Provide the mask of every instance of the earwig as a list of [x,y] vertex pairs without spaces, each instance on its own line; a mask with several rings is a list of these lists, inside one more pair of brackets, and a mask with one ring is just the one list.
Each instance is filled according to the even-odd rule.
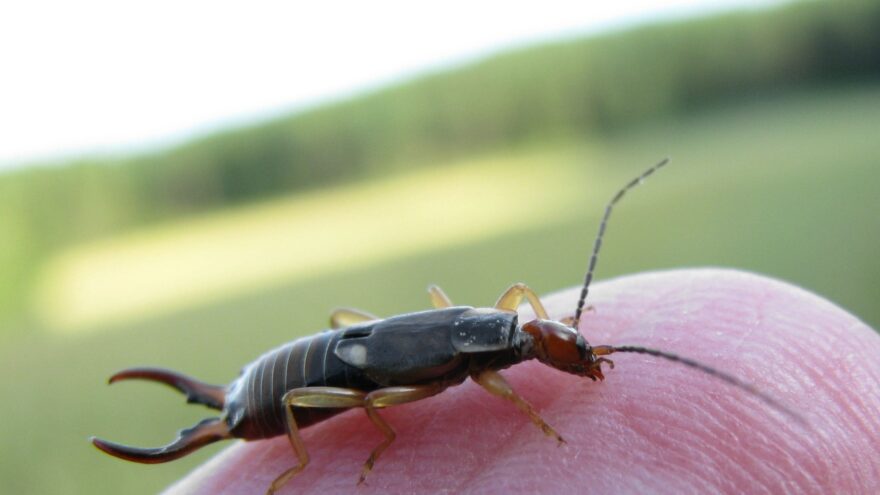
[[[121,371],[110,377],[110,383],[135,378],[163,383],[185,394],[188,401],[221,411],[220,417],[207,419],[180,432],[176,440],[160,448],[136,448],[94,438],[93,445],[110,455],[138,463],[159,463],[175,460],[211,443],[230,438],[254,440],[286,434],[299,463],[279,475],[266,491],[272,495],[310,462],[300,430],[352,408],[364,408],[369,419],[386,437],[371,453],[361,471],[358,483],[362,483],[381,454],[395,440],[393,430],[378,413],[378,409],[425,399],[471,378],[488,392],[508,399],[548,436],[563,444],[563,438],[509,385],[499,371],[533,358],[548,366],[595,381],[604,379],[602,365],[615,366],[606,356],[616,353],[639,353],[679,363],[715,377],[754,396],[771,407],[799,420],[800,416],[746,382],[697,361],[660,350],[630,345],[590,345],[578,330],[611,211],[626,193],[669,162],[664,159],[621,188],[605,207],[574,316],[560,321],[551,320],[537,294],[524,284],[516,283],[504,292],[492,308],[456,307],[438,286],[430,286],[428,292],[434,309],[382,318],[355,309],[338,309],[330,315],[331,330],[299,339],[269,351],[244,368],[239,377],[226,387],[207,384],[166,369],[134,368]],[[517,310],[525,298],[537,318],[520,323]]]

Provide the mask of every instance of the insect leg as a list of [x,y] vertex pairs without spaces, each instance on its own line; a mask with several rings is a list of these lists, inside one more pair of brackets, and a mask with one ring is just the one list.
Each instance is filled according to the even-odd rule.
[[330,325],[332,329],[337,329],[353,325],[362,322],[380,319],[378,317],[369,313],[359,310],[351,308],[338,308],[331,313],[330,320]]
[[[575,321],[575,317],[573,315],[571,316],[564,317],[559,320],[560,324],[561,323],[567,326],[574,328]],[[595,307],[592,305],[588,305],[583,308],[583,313],[590,313],[595,311]]]
[[516,283],[509,288],[503,293],[495,304],[495,308],[505,310],[516,311],[524,296],[527,298],[535,313],[538,318],[546,320],[550,319],[538,296],[529,287],[522,283]]
[[441,384],[437,385],[405,386],[390,387],[376,390],[367,395],[364,402],[364,407],[369,418],[382,432],[386,438],[371,453],[363,468],[357,484],[363,483],[367,475],[373,467],[375,462],[382,453],[396,438],[395,432],[378,413],[377,409],[394,405],[398,405],[423,399],[437,394],[445,390],[446,385]]
[[565,442],[561,436],[541,418],[531,405],[518,395],[499,372],[492,370],[486,370],[472,376],[473,380],[489,392],[512,402],[518,409],[527,414],[533,423],[540,428],[548,436],[556,439],[560,445]]
[[272,495],[293,477],[301,472],[309,462],[309,457],[304,443],[299,433],[293,411],[293,407],[336,408],[350,408],[362,406],[365,394],[357,390],[331,387],[305,387],[292,390],[286,393],[282,400],[284,404],[287,422],[288,437],[291,445],[299,460],[299,464],[285,471],[274,480],[267,491],[267,495]]
[[450,307],[454,305],[449,298],[445,293],[439,286],[435,285],[430,285],[428,288],[430,299],[432,304],[435,309],[440,309]]

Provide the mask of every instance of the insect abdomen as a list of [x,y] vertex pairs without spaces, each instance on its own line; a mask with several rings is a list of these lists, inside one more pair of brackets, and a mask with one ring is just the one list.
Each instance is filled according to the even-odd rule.
[[[239,438],[266,438],[282,434],[287,430],[284,407],[282,400],[286,392],[297,388],[319,386],[343,387],[348,388],[355,386],[362,390],[377,387],[366,381],[359,371],[350,367],[336,357],[333,350],[343,333],[339,329],[299,339],[268,352],[246,367],[239,378],[231,385],[227,396],[226,409],[230,431]],[[295,408],[294,413],[298,426],[302,428],[344,411],[343,409]]]

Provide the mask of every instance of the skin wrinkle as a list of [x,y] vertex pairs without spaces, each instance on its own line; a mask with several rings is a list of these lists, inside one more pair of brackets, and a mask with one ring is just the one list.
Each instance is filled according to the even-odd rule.
[[719,451],[720,453],[720,450]]
[[[876,414],[867,414],[868,406],[864,395],[858,395],[853,399],[858,402],[847,408],[847,412],[854,416],[854,420],[859,424],[859,430],[863,433],[869,435],[880,430],[880,425]],[[871,381],[878,381],[869,373],[860,369],[855,369],[847,373],[851,378],[855,382],[867,383]]]
[[[719,456],[728,457],[728,454],[721,448],[715,448],[715,450]],[[697,422],[696,425],[699,429],[706,430],[699,427],[702,423]],[[750,328],[746,330],[749,333],[753,332],[754,328]],[[757,464],[759,469],[766,466],[762,464]],[[714,418],[715,414],[710,413],[709,416],[710,418]],[[714,448],[712,445],[708,448]],[[700,436],[699,432],[696,436]]]
[[[792,474],[801,476],[804,480],[800,485],[804,488],[810,491],[821,491],[821,485],[820,481],[815,474],[819,469],[808,463],[799,461],[791,452],[800,447],[794,439],[782,438],[777,445],[777,450],[784,456],[788,466],[790,466]],[[792,490],[797,486],[793,480],[786,480],[786,483]]]
[[[837,421],[827,429],[820,432],[820,435],[823,440],[822,445],[834,449],[830,455],[834,455],[835,452],[840,452],[850,458],[850,462],[855,461],[854,467],[860,464],[859,456],[845,453],[850,452],[849,443],[854,441],[859,442],[859,438],[846,438],[846,431],[849,422],[844,417],[841,421]],[[840,416],[843,410],[840,406],[842,401],[833,401],[828,403],[826,409],[820,413],[825,416]],[[845,383],[849,380],[845,376],[841,382],[838,377],[834,377],[829,374],[829,370],[823,370],[817,379],[820,386],[824,383]],[[838,336],[830,334],[831,339],[823,343],[819,352],[824,355],[833,355],[835,346],[830,340]],[[857,469],[854,474],[859,475]]]
[[[757,441],[741,442],[739,446],[727,445],[727,457],[736,460],[737,448],[750,454],[748,461],[749,465],[747,471],[756,471],[761,474],[754,476],[755,480],[775,480],[787,478],[797,485],[804,486],[811,484],[809,477],[798,465],[793,456],[788,454],[787,450],[798,447],[786,442],[784,437],[773,432],[768,433],[758,430],[753,430],[749,433],[757,437]],[[763,483],[762,488],[768,492],[780,491],[771,483]],[[781,459],[776,463],[763,463],[762,459],[777,457]],[[754,418],[749,418],[744,423],[755,422]]]
[[[848,450],[836,440],[840,436],[845,437],[845,431],[837,425],[833,424],[828,427],[837,431],[828,430],[821,433],[825,441],[821,443],[820,449],[826,450],[824,456],[831,456],[840,455],[848,459],[849,464],[855,466],[861,463],[859,457],[851,454],[847,454]],[[826,383],[839,381],[837,377],[830,379],[828,370],[824,369],[821,370],[809,367],[803,370],[808,376],[814,387],[821,387]],[[841,402],[830,402],[826,410],[822,411],[822,415],[834,417],[841,417],[852,416],[852,408]],[[813,351],[819,351],[820,354],[824,355],[832,352],[832,347],[823,342],[823,344],[814,347]],[[854,474],[859,475],[858,470]]]
[[[547,449],[555,444],[541,435],[541,441],[532,447],[533,442],[524,447],[522,440],[522,435],[534,426],[524,417],[513,420],[518,424],[510,426],[517,427],[520,432],[505,436],[504,441],[495,448],[508,451],[512,453],[503,459],[491,461],[482,472],[476,472],[473,477],[461,483],[460,490],[481,493],[487,489],[491,493],[498,492],[497,479],[507,479],[493,473],[515,471],[521,474],[525,473],[533,462],[535,446],[543,451],[560,449]],[[559,421],[560,416],[565,416],[565,409],[569,409],[572,405],[567,401],[560,401],[555,399],[549,402],[541,399],[540,403],[532,397],[531,401],[552,424]],[[583,384],[579,379],[570,380],[567,384],[563,385],[562,390],[566,391]],[[554,466],[567,463],[569,457],[568,453],[562,452],[558,461],[554,462]],[[481,483],[485,486],[484,490],[475,489],[473,485]],[[511,383],[515,389],[521,388],[519,383]],[[563,391],[562,396],[570,395]],[[534,363],[527,366],[535,366]]]
[[[642,399],[642,411],[631,412],[623,418],[622,424],[639,438],[639,445],[629,451],[643,459],[642,463],[649,466],[655,477],[659,475],[666,477],[681,478],[681,470],[688,470],[687,466],[675,467],[676,463],[684,465],[686,459],[677,454],[676,444],[686,448],[690,441],[685,437],[690,435],[686,431],[684,436],[677,434],[681,429],[677,418],[670,417],[667,405],[661,402],[647,403]],[[666,455],[656,458],[648,455],[649,449],[645,448],[657,442],[651,440],[650,433],[655,431],[664,431],[668,434],[663,436],[661,445],[665,447]],[[677,492],[684,487],[676,487]],[[669,432],[677,433],[670,436]]]
[[[870,413],[880,408],[878,388],[880,337],[835,306],[797,288],[746,273],[715,269],[642,274],[595,285],[588,300],[598,311],[586,313],[581,326],[591,344],[641,344],[677,352],[736,375],[808,417],[811,431],[796,429],[787,418],[747,394],[678,364],[631,354],[614,355],[617,367],[602,384],[564,374],[532,362],[503,371],[514,387],[569,443],[559,449],[508,402],[489,395],[471,382],[426,400],[382,411],[399,435],[358,493],[559,493],[577,487],[592,493],[877,493],[880,419]],[[279,494],[352,492],[362,462],[382,437],[357,410],[303,431],[313,462]],[[277,474],[296,462],[285,438],[238,444],[179,486],[188,493],[260,493]],[[573,311],[577,288],[544,299],[552,316],[563,316]],[[238,464],[247,474],[232,470],[217,474],[218,465]]]
[[[703,438],[713,438],[715,442],[705,442],[704,450],[696,452],[700,459],[695,462],[682,457],[683,461],[693,465],[700,465],[704,470],[704,479],[718,474],[718,464],[724,465],[727,470],[726,478],[744,476],[743,468],[739,463],[731,462],[730,456],[721,448],[724,444],[720,437],[726,434],[724,430],[718,431],[708,421],[714,416],[709,409],[694,409],[695,413],[701,416],[701,420],[663,419],[669,413],[658,405],[646,409],[644,417],[633,418],[638,422],[648,423],[648,427],[652,429],[656,428],[667,430],[669,446],[667,450],[671,452],[679,452],[690,450],[694,444],[704,443]],[[667,471],[669,462],[664,458],[662,462],[656,465],[659,471]],[[694,486],[695,492],[706,488]],[[653,409],[661,409],[653,413]]]
[[[439,409],[436,414],[440,420],[453,418],[457,425],[461,425],[468,428],[470,432],[463,437],[469,439],[479,436],[484,422],[490,420],[500,428],[501,437],[497,434],[491,437],[491,442],[481,445],[489,451],[498,451],[501,445],[507,444],[510,438],[515,436],[518,429],[527,428],[525,424],[518,424],[519,420],[528,421],[504,409],[507,405],[505,401],[489,396],[475,384],[468,382],[462,387],[463,395],[469,396],[464,408],[478,408],[479,412],[461,417],[457,416],[457,409]],[[479,477],[487,462],[480,453],[473,450],[471,442],[466,442],[460,445],[455,445],[451,456],[453,467],[457,475],[450,485],[450,493],[460,493],[461,487],[466,486],[467,481]],[[498,411],[499,404],[505,413],[500,419],[494,411]],[[425,462],[424,456],[426,452],[422,452],[422,457],[418,462]]]
[[[717,441],[707,443],[706,451],[701,453],[706,465],[711,465],[713,471],[718,476],[721,483],[727,482],[735,485],[733,476],[740,478],[759,477],[749,473],[756,469],[765,470],[767,466],[748,462],[748,466],[743,462],[737,462],[735,454],[738,450],[736,443],[728,441],[732,431],[727,429],[718,420],[711,423],[708,421],[716,418],[716,414],[703,414],[709,418],[689,426],[695,430],[691,433],[692,441],[689,445],[693,445],[703,438],[712,438]],[[733,475],[719,476],[726,470],[732,471]]]
[[[763,447],[764,455],[761,451],[755,452],[754,459],[758,462],[763,458],[778,457],[782,460],[778,464],[760,464],[770,471],[769,479],[780,479],[787,480],[793,487],[798,486],[802,487],[815,486],[815,480],[809,470],[803,469],[801,464],[789,453],[789,449],[797,449],[798,445],[786,441],[779,434],[771,437],[757,430],[756,434],[764,440],[756,444]],[[773,492],[773,487],[768,485],[766,488],[768,492]],[[750,445],[746,447],[754,447]]]
[[[868,408],[864,400],[867,394],[855,394],[854,399],[855,403],[843,402],[836,404],[842,408],[848,417],[860,426],[860,430],[867,434],[877,434],[880,429],[880,421],[877,414],[865,414]],[[841,360],[833,363],[827,367],[826,372],[833,375],[832,380],[847,381],[854,384],[878,383],[877,377],[862,366],[858,366],[851,370],[853,355],[849,355]]]
[[697,463],[679,454],[683,450],[690,449],[698,437],[696,433],[681,430],[680,425],[667,422],[658,419],[650,420],[646,418],[636,418],[648,426],[665,429],[669,433],[674,433],[667,436],[667,443],[664,447],[667,452],[666,456],[653,459],[651,467],[655,476],[681,478],[686,477],[693,464],[702,466],[704,470],[704,476],[697,479],[698,486],[691,482],[688,487],[695,491],[704,490],[704,478],[711,476],[713,463],[709,462],[718,451],[713,447],[709,447],[706,451],[697,453],[700,459]]
[[[753,323],[749,324],[745,326],[745,331],[735,345],[733,345],[731,351],[735,354],[739,354],[744,350],[743,348],[746,343],[753,341],[752,337],[757,329],[761,328],[764,320],[764,314],[766,310],[767,291],[763,290],[760,297],[758,297],[755,305],[751,306],[754,312]],[[740,324],[744,324],[741,320]]]
[[[772,443],[784,439],[775,439],[771,442],[770,440],[766,440],[761,444],[766,446],[768,451],[772,452],[775,450],[776,455],[784,455],[787,461],[785,464],[790,468],[796,468],[798,464],[792,460],[792,457],[783,449],[772,449],[778,444]],[[787,359],[784,355],[781,357],[777,356],[772,359],[784,362],[795,361]],[[814,485],[813,480],[807,480],[805,479],[803,483],[809,485]],[[799,352],[791,352],[790,347],[786,352],[792,355],[797,355]],[[775,348],[786,349],[786,347],[779,345],[774,345],[771,347]],[[796,447],[792,443],[787,446],[790,448]],[[765,297],[759,297],[759,301],[764,301]],[[774,466],[766,464],[767,468],[773,468]],[[759,454],[758,457],[764,456],[763,454]],[[802,470],[800,474],[805,474]],[[776,472],[780,472],[777,468]],[[791,483],[794,484],[793,480]]]
[[[418,444],[427,442],[445,428],[450,414],[454,417],[454,411],[437,406],[441,401],[437,400],[434,407],[416,416],[414,423],[418,428],[398,429],[399,433],[398,438],[405,441],[386,452],[380,461],[388,470],[389,475],[381,480],[386,491],[401,491],[401,486],[396,479],[398,474],[405,479],[425,480],[433,476],[444,476],[444,466],[453,466],[459,474],[468,469],[476,470],[479,465],[468,460],[472,453],[468,448],[466,452],[457,444],[446,444],[430,451],[419,448]],[[393,415],[388,414],[388,422],[393,425],[403,422],[412,413],[402,410]],[[456,426],[471,434],[477,423],[471,420],[465,421],[459,420]],[[410,464],[401,466],[402,459],[395,459],[400,454],[406,455],[407,449],[415,455],[405,457],[414,461]],[[428,422],[424,421],[425,414],[430,418],[435,418],[430,422],[431,428],[427,427]],[[360,455],[361,463],[367,454],[363,451]],[[418,467],[413,471],[407,472],[408,467]],[[472,404],[474,400],[468,399],[466,403]],[[382,411],[391,412],[393,408]],[[366,483],[373,483],[369,478]],[[444,489],[451,488],[447,485]],[[422,489],[427,491],[428,487]]]
[[[495,446],[495,451],[513,451],[519,447],[521,440],[517,431],[527,431],[527,428],[531,426],[531,421],[524,415],[517,415],[517,419],[510,421],[516,424],[509,424],[510,430],[505,430],[506,434]],[[500,461],[503,470],[508,470],[512,459],[508,458],[485,461],[481,464],[481,470],[475,470],[471,472],[468,479],[459,484],[458,489],[458,493],[466,492],[468,487],[486,477],[486,472],[490,472],[497,468]],[[555,410],[558,399],[554,399],[549,401],[544,400],[541,403],[540,411],[546,411],[548,418]],[[511,385],[516,391],[518,388],[516,382],[512,382]],[[551,444],[555,443],[551,439],[547,438],[547,443]],[[534,400],[527,399],[534,405],[538,406]],[[507,403],[501,398],[492,398]],[[535,363],[529,363],[529,366],[535,366]],[[534,317],[530,315],[526,318]]]
[[[467,476],[463,476],[455,487],[455,493],[463,493],[469,487],[473,486],[474,482],[484,474],[480,469],[471,469],[467,474]],[[498,442],[494,444],[496,449],[500,451],[505,446],[509,444],[511,440],[515,435],[514,425],[511,425],[511,430],[505,432],[506,434],[504,437],[500,438]],[[487,469],[492,466],[487,466],[483,465],[483,468]],[[476,464],[470,464],[468,465],[476,466]]]
[[[737,481],[728,476],[723,475],[729,464],[737,467],[739,478],[754,477],[758,479],[767,476],[766,470],[773,468],[765,464],[750,462],[748,464],[736,462],[736,452],[747,451],[755,448],[755,445],[766,445],[767,439],[762,437],[759,442],[744,441],[736,432],[740,429],[747,429],[749,421],[745,421],[739,418],[735,419],[733,427],[725,427],[723,423],[717,419],[717,415],[713,414],[713,427],[724,430],[727,438],[718,438],[718,449],[722,456],[709,460],[713,465],[713,470],[719,478],[719,482],[726,485],[726,490],[731,490],[737,485]],[[761,458],[759,452],[755,452],[755,456],[751,456],[750,461]],[[763,472],[758,476],[750,475],[757,468]]]

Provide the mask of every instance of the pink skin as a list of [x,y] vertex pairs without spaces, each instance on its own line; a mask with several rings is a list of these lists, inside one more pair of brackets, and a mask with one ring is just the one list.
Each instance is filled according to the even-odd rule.
[[[880,493],[880,336],[855,317],[819,297],[785,283],[738,271],[703,269],[641,274],[594,285],[589,297],[596,310],[585,314],[580,329],[591,344],[644,345],[688,356],[738,376],[803,415],[808,425],[801,425],[744,392],[682,365],[635,354],[615,354],[616,370],[606,370],[606,382],[597,383],[530,362],[503,371],[509,382],[568,442],[560,448],[509,403],[486,392],[470,381],[430,399],[383,410],[382,414],[398,433],[397,439],[379,460],[364,486],[355,486],[363,462],[382,437],[359,409],[303,431],[312,460],[302,474],[290,481],[281,493],[616,493]],[[296,462],[285,436],[264,441],[238,442],[169,489],[167,494],[263,493],[275,477]],[[552,317],[571,315],[578,292],[575,287],[543,299]]]

